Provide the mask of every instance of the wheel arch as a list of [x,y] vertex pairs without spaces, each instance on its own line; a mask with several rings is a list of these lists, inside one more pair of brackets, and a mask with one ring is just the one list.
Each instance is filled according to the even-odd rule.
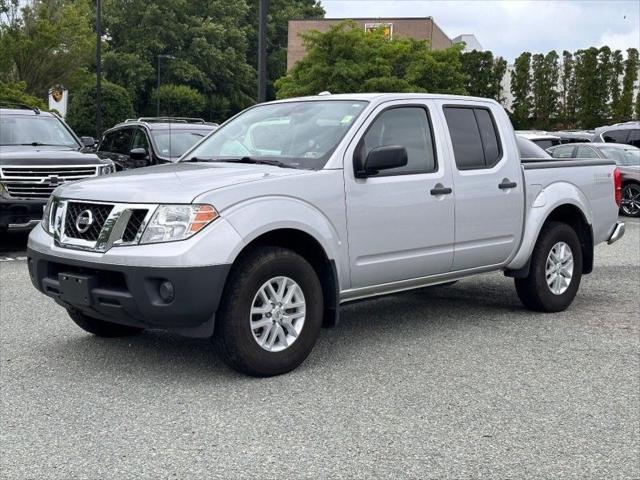
[[544,226],[551,222],[562,222],[572,227],[578,236],[581,245],[583,261],[583,274],[592,273],[594,260],[594,239],[592,226],[588,221],[585,213],[581,207],[574,203],[566,202],[557,205],[549,211],[539,223],[535,235],[525,251],[526,255],[526,259],[523,264],[516,268],[506,268],[505,275],[516,278],[523,278],[529,275],[531,255]]
[[234,259],[234,263],[257,247],[266,246],[274,246],[290,249],[306,259],[316,271],[322,287],[324,303],[323,327],[331,327],[337,325],[339,318],[339,278],[334,258],[330,258],[321,243],[313,235],[300,229],[292,228],[278,228],[260,234],[247,243],[238,253]]

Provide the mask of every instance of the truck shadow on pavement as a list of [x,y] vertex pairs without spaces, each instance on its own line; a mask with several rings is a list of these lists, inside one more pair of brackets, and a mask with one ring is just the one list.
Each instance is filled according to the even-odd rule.
[[[307,361],[289,375],[297,375],[317,369],[325,371],[338,367],[343,370],[349,358],[379,358],[381,351],[396,347],[402,349],[410,345],[415,349],[415,342],[422,342],[426,348],[438,338],[457,332],[463,335],[476,335],[478,327],[493,323],[512,325],[531,321],[532,313],[521,307],[510,280],[497,275],[446,287],[432,287],[349,304],[342,307],[340,325],[331,329],[322,329],[315,347]],[[64,341],[55,343],[56,352],[51,352],[54,358],[64,357],[65,361],[79,362],[88,375],[110,373],[118,377],[131,376],[155,380],[195,384],[216,380],[236,382],[240,378],[249,378],[230,370],[217,357],[208,339],[191,339],[160,331],[148,331],[138,336],[116,339],[105,339],[83,334],[75,334]]]

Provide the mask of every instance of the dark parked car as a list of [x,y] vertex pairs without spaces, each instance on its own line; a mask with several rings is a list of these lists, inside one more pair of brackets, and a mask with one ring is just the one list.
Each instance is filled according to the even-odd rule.
[[0,107],[0,231],[31,228],[42,219],[44,206],[55,188],[66,182],[103,175],[115,171],[115,167],[110,160],[98,158],[95,154],[87,152],[95,143],[92,137],[78,137],[59,116],[29,106],[3,103]]
[[611,143],[590,143],[588,144],[568,144],[549,148],[548,150],[554,158],[586,158],[615,160],[622,176],[622,193],[621,212],[627,216],[640,217],[640,149],[630,145]]
[[516,135],[516,141],[518,148],[520,154],[521,160],[548,159],[552,157],[545,150],[532,141],[519,135]]
[[131,119],[119,124],[105,132],[97,152],[101,158],[108,158],[115,163],[117,170],[124,170],[171,162],[176,160],[185,152],[215,129],[217,124],[206,122],[202,119],[167,117],[148,117],[135,120]]
[[618,143],[631,145],[640,148],[640,121],[631,121],[610,126],[600,127],[595,130],[594,142]]

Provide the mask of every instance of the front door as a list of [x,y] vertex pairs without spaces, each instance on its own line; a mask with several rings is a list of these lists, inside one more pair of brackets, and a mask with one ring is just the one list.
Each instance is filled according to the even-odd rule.
[[510,124],[503,110],[489,107],[487,103],[479,102],[475,107],[467,101],[463,104],[452,102],[440,103],[449,132],[450,146],[454,159],[453,179],[455,196],[455,241],[453,271],[504,264],[518,247],[522,232],[524,213],[524,186],[520,160],[514,138],[501,138],[497,124],[504,125],[503,132],[511,132]]
[[[435,140],[443,135],[438,123],[431,121],[433,106],[429,100],[409,105],[393,102],[380,106],[370,117],[346,153],[344,167],[349,251],[351,271],[351,288],[370,286],[449,272],[452,263],[454,234],[453,227],[454,199],[447,189],[452,187],[451,171],[446,161],[445,152]],[[409,161],[406,166],[380,171],[377,175],[357,179],[354,174],[354,160],[360,163],[373,148],[392,145],[406,147]]]

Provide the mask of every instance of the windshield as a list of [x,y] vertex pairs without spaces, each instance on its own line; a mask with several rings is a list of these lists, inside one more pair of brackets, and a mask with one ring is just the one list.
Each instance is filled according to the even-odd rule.
[[201,129],[192,131],[184,130],[152,130],[151,133],[159,155],[163,157],[173,158],[177,158],[181,156],[190,148],[210,133],[210,130],[203,130]]
[[607,158],[615,161],[618,166],[640,166],[640,149],[636,148],[621,148],[601,147],[600,149]]
[[73,148],[78,148],[79,146],[76,140],[73,136],[57,118],[49,116],[9,115],[0,115],[0,146],[23,145],[32,145],[63,146]]
[[184,160],[196,159],[204,161],[219,161],[224,159],[249,157],[256,160],[273,160],[292,168],[321,169],[355,120],[365,108],[367,102],[326,100],[322,101],[291,102],[261,105],[247,110],[221,127],[216,132],[186,155]]

